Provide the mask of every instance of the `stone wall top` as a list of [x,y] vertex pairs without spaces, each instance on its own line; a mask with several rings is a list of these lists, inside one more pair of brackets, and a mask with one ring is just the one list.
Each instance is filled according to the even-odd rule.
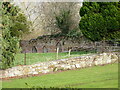
[[3,77],[3,79],[6,78],[11,78],[24,76],[28,75],[26,76],[33,75],[39,75],[47,73],[59,71],[70,70],[79,68],[83,68],[99,65],[104,65],[118,62],[119,61],[120,63],[120,53],[103,53],[99,54],[94,54],[84,55],[77,57],[65,59],[56,60],[47,62],[35,63],[37,64],[30,65],[18,66],[7,69],[2,71],[2,75],[0,75],[1,80]]

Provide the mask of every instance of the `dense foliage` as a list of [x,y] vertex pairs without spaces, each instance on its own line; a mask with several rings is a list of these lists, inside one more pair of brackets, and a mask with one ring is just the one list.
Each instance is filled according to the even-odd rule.
[[80,16],[82,17],[79,25],[80,26],[80,30],[81,30],[84,36],[93,41],[107,40],[114,39],[120,39],[120,2],[84,2],[83,5],[80,10]]
[[27,21],[27,19],[25,15],[21,12],[20,13],[20,8],[17,6],[10,4],[10,2],[4,2],[3,5],[4,5],[3,9],[7,8],[6,9],[5,14],[10,13],[11,14],[10,19],[12,22],[12,24],[10,28],[11,34],[13,36],[21,37],[23,34],[24,32],[24,34],[29,32],[31,22],[29,21]]
[[71,23],[70,20],[70,10],[66,11],[64,10],[60,12],[62,13],[58,16],[56,16],[56,23],[57,25],[60,29],[62,34],[67,34],[69,32]]
[[19,42],[21,34],[28,31],[29,27],[28,29],[28,25],[25,25],[25,21],[27,24],[26,16],[25,18],[24,14],[20,13],[20,9],[18,7],[11,4],[9,3],[11,2],[3,2],[2,5],[2,69],[5,69],[11,67],[13,65],[15,58],[16,57],[14,57],[16,53],[20,50],[19,46]]

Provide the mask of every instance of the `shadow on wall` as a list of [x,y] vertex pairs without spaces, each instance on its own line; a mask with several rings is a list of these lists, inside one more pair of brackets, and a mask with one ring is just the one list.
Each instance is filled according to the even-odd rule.
[[32,48],[32,53],[37,53],[37,49],[34,45]]
[[45,45],[43,48],[43,52],[42,50],[43,53],[48,53],[48,50]]
[[56,51],[58,47],[59,48],[59,52],[62,52],[62,45],[60,43],[59,41],[56,45]]
[[[42,53],[48,53],[48,48],[47,50],[46,46],[43,46],[42,51]],[[37,53],[38,52],[36,47],[34,45],[32,48],[32,53]]]

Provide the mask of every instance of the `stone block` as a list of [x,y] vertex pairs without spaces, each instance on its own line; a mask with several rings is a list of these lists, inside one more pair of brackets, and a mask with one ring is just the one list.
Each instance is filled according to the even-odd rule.
[[118,61],[118,56],[116,54],[112,54],[111,57],[112,62],[114,62]]
[[80,64],[75,64],[76,68],[80,68],[81,67]]
[[51,71],[47,69],[48,70],[44,70],[40,71],[43,73],[47,73]]

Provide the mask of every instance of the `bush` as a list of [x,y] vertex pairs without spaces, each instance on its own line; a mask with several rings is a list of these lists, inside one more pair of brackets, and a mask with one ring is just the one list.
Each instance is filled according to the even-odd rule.
[[80,29],[82,32],[84,36],[93,41],[96,41],[112,39],[120,39],[120,30],[119,32],[120,26],[120,11],[119,13],[120,7],[119,8],[120,4],[119,2],[85,2],[84,1],[83,6],[80,10],[80,16],[82,17],[79,25]]
[[59,28],[60,28],[62,34],[67,34],[69,32],[71,24],[70,19],[70,10],[66,11],[64,10],[60,12],[62,13],[58,16],[56,16],[56,23],[58,27]]
[[1,9],[2,13],[2,39],[1,37],[2,43],[2,67],[0,68],[5,69],[6,69],[10,67],[12,67],[12,66],[14,63],[15,57],[14,57],[16,53],[20,51],[19,43],[20,39],[21,33],[27,32],[29,30],[26,17],[19,12],[20,10],[19,8],[11,4],[9,3],[11,2],[1,2],[2,6],[2,11]]

